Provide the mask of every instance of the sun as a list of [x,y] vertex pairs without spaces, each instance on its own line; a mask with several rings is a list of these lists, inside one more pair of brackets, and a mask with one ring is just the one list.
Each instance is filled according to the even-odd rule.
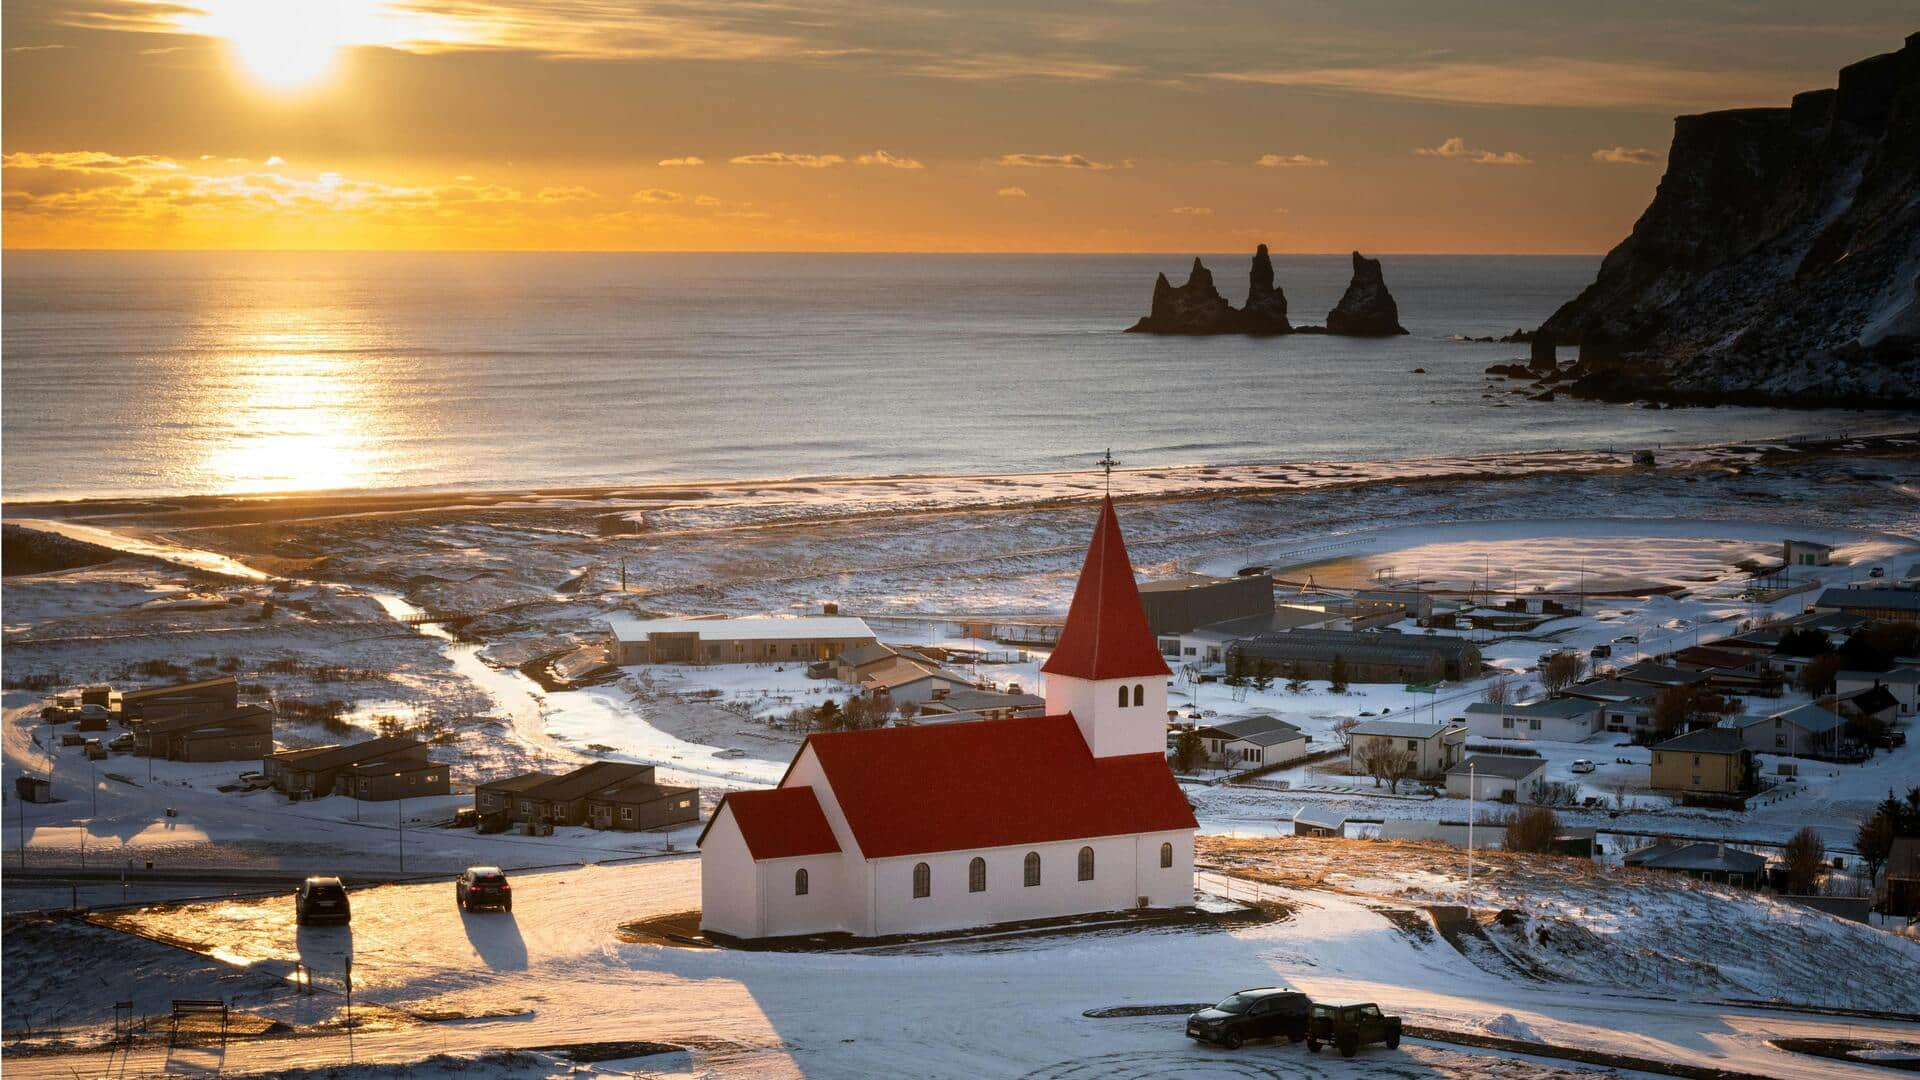
[[321,0],[241,0],[237,3],[208,5],[206,30],[225,39],[237,64],[254,79],[268,88],[285,91],[308,86],[325,77],[335,65],[344,40],[342,5]]

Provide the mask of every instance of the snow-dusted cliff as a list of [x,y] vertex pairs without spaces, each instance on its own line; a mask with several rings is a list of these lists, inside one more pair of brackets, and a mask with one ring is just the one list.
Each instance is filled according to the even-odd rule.
[[1721,401],[1920,403],[1920,33],[1898,50],[1850,65],[1840,72],[1837,88],[1797,94],[1789,108],[1747,109],[1678,117],[1666,175],[1631,235],[1607,256],[1594,283],[1549,318],[1538,333],[1583,346],[1572,392],[1591,397]]

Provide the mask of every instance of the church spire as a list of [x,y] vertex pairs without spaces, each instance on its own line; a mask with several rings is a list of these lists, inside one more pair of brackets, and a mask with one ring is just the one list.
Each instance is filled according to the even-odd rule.
[[1089,547],[1069,613],[1056,647],[1041,671],[1046,674],[1095,681],[1171,674],[1148,627],[1145,614],[1111,497],[1103,500],[1100,516]]

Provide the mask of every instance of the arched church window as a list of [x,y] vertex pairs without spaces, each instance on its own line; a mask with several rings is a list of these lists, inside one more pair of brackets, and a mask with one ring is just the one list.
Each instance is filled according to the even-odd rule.
[[1171,843],[1163,842],[1160,849],[1160,866],[1163,868],[1171,868],[1173,865],[1173,848]]
[[1143,684],[1135,684],[1133,691],[1133,697],[1132,704],[1136,707],[1144,706],[1144,688]]
[[1038,887],[1041,883],[1041,856],[1036,852],[1028,852],[1024,859],[1024,887]]
[[1128,689],[1123,685],[1118,688],[1118,707],[1125,708],[1128,704]]
[[808,871],[804,868],[795,870],[794,883],[794,895],[799,896],[809,895],[809,878]]
[[930,868],[927,863],[923,862],[915,865],[912,872],[913,892],[913,898],[926,898],[930,896]]
[[986,888],[986,864],[983,857],[975,857],[969,863],[969,892],[984,892]]
[[1078,855],[1078,880],[1083,881],[1090,881],[1094,879],[1095,873],[1095,857],[1094,850],[1088,846],[1080,849]]

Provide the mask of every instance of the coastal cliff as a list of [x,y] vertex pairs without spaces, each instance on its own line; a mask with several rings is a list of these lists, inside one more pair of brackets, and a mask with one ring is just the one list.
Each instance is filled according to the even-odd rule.
[[1868,404],[1920,403],[1920,33],[1900,50],[1861,61],[1840,71],[1837,88],[1798,94],[1789,107],[1745,109],[1678,117],[1666,174],[1630,236],[1607,255],[1593,284],[1547,319],[1535,337],[1582,346],[1568,390],[1578,396],[1611,400],[1653,399],[1687,403]]
[[1408,333],[1397,322],[1397,306],[1385,284],[1380,262],[1352,252],[1353,276],[1339,304],[1329,314],[1326,327],[1293,326],[1288,319],[1288,304],[1283,290],[1277,286],[1268,246],[1261,243],[1252,258],[1246,304],[1237,310],[1217,290],[1211,272],[1195,257],[1187,283],[1176,288],[1163,273],[1156,278],[1149,314],[1141,318],[1127,332],[1167,335],[1209,335],[1236,334],[1266,336],[1294,333],[1321,333],[1352,336],[1383,336]]

